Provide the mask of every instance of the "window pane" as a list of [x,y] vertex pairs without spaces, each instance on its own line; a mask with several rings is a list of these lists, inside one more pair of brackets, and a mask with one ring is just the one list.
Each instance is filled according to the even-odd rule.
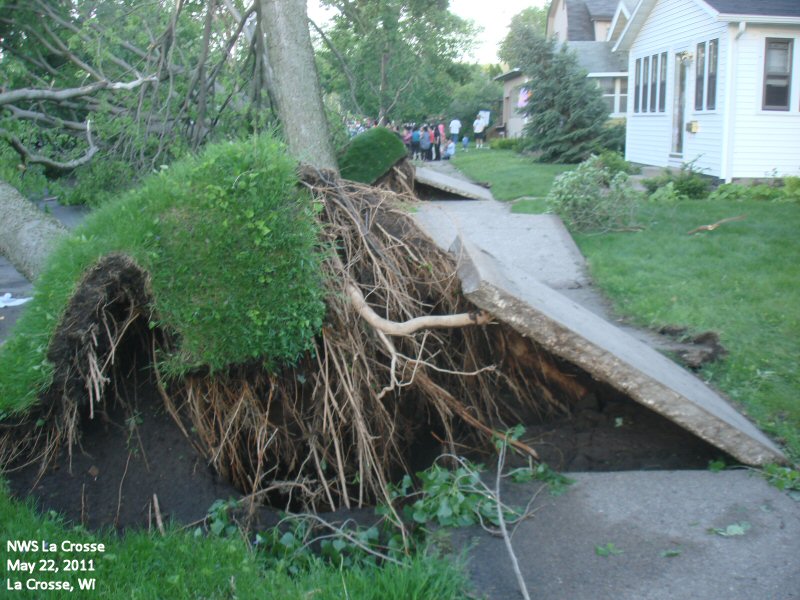
[[695,110],[702,110],[703,107],[705,72],[705,43],[697,44],[696,61],[695,60],[696,68],[695,99]]
[[763,108],[767,110],[788,110],[791,86],[791,68],[792,40],[784,39],[767,39],[766,41]]
[[643,60],[642,79],[641,104],[641,112],[647,112],[648,106],[648,91],[649,69],[649,57],[645,57]]
[[614,94],[614,78],[604,77],[602,78],[597,78],[598,84],[604,94]]
[[667,82],[667,53],[665,52],[661,54],[660,67],[659,99],[659,111],[664,113],[665,109],[666,86]]
[[651,60],[651,64],[650,93],[650,112],[656,112],[657,91],[658,71],[658,55],[654,55]]
[[619,112],[622,113],[626,113],[627,111],[627,95],[621,95],[619,99]]
[[628,90],[628,78],[626,77],[621,77],[620,79],[619,77],[620,83],[620,93],[623,94],[627,94]]
[[787,40],[783,41],[767,41],[766,68],[767,74],[780,74],[785,75],[789,73],[789,54],[790,42]]
[[605,95],[607,96],[603,96],[603,99],[607,105],[608,110],[609,114],[613,113],[614,111],[614,96],[612,95]]
[[634,112],[639,112],[640,108],[640,80],[641,74],[641,59],[637,59],[635,65],[635,76],[634,99]]
[[708,75],[707,80],[706,107],[709,111],[716,108],[716,96],[718,61],[718,39],[710,41],[708,45]]

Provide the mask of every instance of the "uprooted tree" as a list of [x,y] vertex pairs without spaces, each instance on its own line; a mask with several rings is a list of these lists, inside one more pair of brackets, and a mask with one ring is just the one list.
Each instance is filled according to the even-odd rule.
[[[150,363],[165,407],[201,455],[242,490],[259,495],[274,491],[316,507],[358,504],[384,496],[391,480],[407,470],[418,440],[433,440],[452,450],[457,442],[487,444],[499,432],[536,414],[566,410],[570,397],[581,389],[546,352],[464,300],[456,274],[456,261],[421,233],[404,206],[404,197],[386,190],[341,180],[328,166],[325,149],[297,174],[283,147],[264,137],[240,143],[214,146],[205,153],[150,177],[142,188],[96,212],[78,237],[65,241],[38,282],[40,290],[13,337],[0,351],[4,368],[0,376],[3,423],[0,458],[8,469],[38,461],[44,467],[60,452],[72,452],[79,442],[82,424],[108,408],[129,374],[133,356]],[[284,122],[283,130],[293,149],[319,148],[321,131]],[[263,14],[285,11],[273,24],[305,17],[304,2],[262,1]],[[535,457],[535,449],[514,441],[518,449]],[[281,85],[280,67],[272,65],[276,85]],[[289,69],[314,66],[287,63]]]

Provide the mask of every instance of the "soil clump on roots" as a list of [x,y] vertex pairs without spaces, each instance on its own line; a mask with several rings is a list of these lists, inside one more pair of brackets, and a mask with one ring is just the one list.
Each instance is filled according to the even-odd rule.
[[405,473],[425,467],[440,451],[457,454],[491,448],[493,435],[521,423],[531,425],[529,437],[514,446],[521,455],[539,459],[538,447],[555,468],[597,469],[702,467],[719,453],[682,430],[594,382],[587,374],[557,359],[467,302],[461,293],[454,259],[434,245],[411,221],[405,199],[392,191],[343,181],[326,172],[303,171],[300,180],[320,202],[327,314],[315,348],[292,366],[273,371],[256,361],[213,372],[201,369],[168,381],[159,372],[158,355],[174,347],[174,333],[148,326],[153,309],[146,275],[125,255],[105,257],[83,278],[52,343],[49,356],[56,365],[54,382],[37,409],[3,432],[0,449],[12,489],[19,496],[32,490],[44,509],[53,508],[90,527],[152,524],[156,516],[190,522],[202,518],[214,500],[238,493],[270,506],[317,511],[359,507],[386,499],[387,486]]

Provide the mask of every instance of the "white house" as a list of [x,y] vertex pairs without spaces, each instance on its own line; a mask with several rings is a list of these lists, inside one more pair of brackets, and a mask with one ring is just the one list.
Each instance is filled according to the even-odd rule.
[[800,175],[800,7],[800,0],[639,0],[614,46],[614,52],[627,52],[630,82],[627,121],[626,158],[631,162],[659,166],[679,166],[690,161],[705,173],[725,180],[792,175]]

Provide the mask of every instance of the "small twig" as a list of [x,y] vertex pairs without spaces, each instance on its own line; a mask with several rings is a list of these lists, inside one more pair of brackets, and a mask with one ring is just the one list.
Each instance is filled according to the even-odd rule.
[[85,504],[85,483],[83,482],[81,492],[81,525],[84,526],[86,525]]
[[746,215],[738,215],[740,216],[731,217],[723,219],[715,223],[708,225],[703,225],[689,231],[686,235],[691,235],[703,231],[713,231],[721,225],[725,223],[744,220],[746,217]]
[[165,534],[165,529],[163,523],[162,516],[160,510],[158,499],[156,494],[154,492],[153,497],[153,506],[155,514],[156,519],[157,527],[162,536],[166,535]]
[[114,526],[117,527],[118,525],[121,508],[123,486],[129,465],[132,453],[129,451],[126,463],[125,468],[122,475],[119,486],[118,491],[118,504],[116,513],[114,521]]
[[501,500],[501,478],[505,460],[506,444],[509,441],[507,435],[500,446],[497,467],[497,471],[495,489],[495,495],[497,503],[497,515],[502,536],[516,577],[520,592],[525,600],[530,600],[530,596],[520,569],[518,561],[513,549],[504,518]]

